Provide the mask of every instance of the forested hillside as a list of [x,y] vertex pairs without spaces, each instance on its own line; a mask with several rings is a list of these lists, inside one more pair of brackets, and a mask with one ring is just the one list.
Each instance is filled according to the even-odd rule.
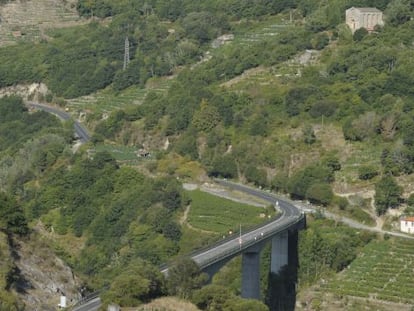
[[[26,41],[0,48],[0,87],[43,82],[47,85],[48,93],[38,96],[43,102],[65,108],[76,118],[80,117],[92,134],[92,140],[76,151],[71,148],[75,140],[71,122],[62,122],[47,113],[27,110],[21,98],[11,96],[0,99],[0,204],[1,254],[8,254],[0,275],[4,290],[0,292],[2,310],[21,310],[18,296],[6,296],[16,288],[12,258],[4,245],[15,239],[28,238],[38,221],[57,238],[54,250],[82,279],[89,291],[105,288],[103,303],[115,302],[125,306],[136,306],[168,293],[192,300],[201,310],[213,310],[212,301],[220,306],[218,310],[266,309],[260,301],[253,305],[237,297],[237,283],[223,289],[223,282],[199,289],[206,281],[191,264],[181,291],[159,273],[157,265],[222,236],[224,232],[206,221],[199,228],[187,206],[198,207],[197,194],[183,191],[182,182],[201,183],[216,177],[234,179],[285,194],[370,225],[392,229],[399,215],[414,213],[414,189],[414,94],[411,86],[414,81],[413,47],[414,5],[410,0],[353,0],[313,1],[309,0],[257,1],[223,0],[189,1],[78,0],[75,8],[87,23],[73,27],[47,30],[41,40]],[[311,219],[310,229],[301,235],[299,247],[302,265],[299,271],[299,285],[305,288],[345,268],[374,236],[354,232],[323,220],[323,213]],[[385,24],[370,32],[362,28],[353,34],[345,23],[345,10],[352,6],[377,8],[383,11]],[[225,43],[214,40],[223,35],[231,35]],[[276,310],[275,301],[267,300],[268,307]],[[238,262],[229,268],[233,279]]]

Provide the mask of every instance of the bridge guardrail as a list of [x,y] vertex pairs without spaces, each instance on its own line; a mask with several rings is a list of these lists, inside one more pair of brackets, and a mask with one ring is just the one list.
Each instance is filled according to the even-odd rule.
[[[236,255],[242,252],[246,249],[252,246],[258,242],[255,240],[249,240],[251,241],[246,241],[242,246],[240,249],[237,245],[233,248],[227,252],[221,254],[223,255],[219,257],[214,257],[214,258],[203,263],[200,267],[201,269],[212,264],[220,261],[224,258],[231,256]],[[267,239],[270,236],[275,234],[276,233],[284,231],[293,225],[299,223],[304,218],[304,214],[297,217],[297,219],[293,222],[288,222],[278,229],[277,232],[271,232],[267,231],[260,240],[262,241]]]
[[[217,241],[212,244],[199,248],[184,255],[180,256],[179,256],[175,259],[177,259],[185,257],[193,257],[197,255],[205,252],[209,250],[217,247],[235,239],[239,237],[239,233],[234,233],[232,234],[223,239],[221,239]],[[242,235],[246,234],[258,229],[259,228],[271,223],[279,219],[283,215],[279,214],[264,222],[248,227],[248,228],[241,231]],[[160,270],[163,270],[167,268],[171,264],[165,263],[159,266]]]
[[83,297],[73,305],[71,307],[73,308],[78,307],[98,297],[103,292],[109,289],[109,285],[107,286],[106,286]]
[[[175,259],[186,257],[193,257],[224,244],[231,241],[235,239],[239,236],[238,233],[234,233],[224,239],[223,239],[212,244],[195,250],[185,255],[179,256]],[[272,223],[276,221],[282,217],[283,213],[262,223],[250,227],[246,230],[242,231],[242,235],[244,235]],[[278,200],[290,204],[294,206],[293,201],[286,198],[281,198],[271,193],[263,191],[260,191],[261,193],[269,203]],[[224,181],[219,179],[215,179],[217,183],[223,184],[227,187],[236,189],[241,188],[256,192],[259,190],[251,188],[247,186],[228,181]],[[283,231],[293,224],[299,223],[303,219],[304,215],[300,215],[297,220],[293,223],[289,222],[287,226],[278,231]],[[165,263],[158,267],[161,271],[166,270],[171,263]],[[233,253],[227,253],[225,257],[226,257],[232,254],[236,254],[240,252],[240,248],[236,248]],[[255,240],[250,244],[244,244],[243,249],[247,248],[255,243]],[[219,258],[221,259],[215,261],[211,261],[209,264],[220,261],[223,257]],[[247,245],[247,247],[244,246]]]

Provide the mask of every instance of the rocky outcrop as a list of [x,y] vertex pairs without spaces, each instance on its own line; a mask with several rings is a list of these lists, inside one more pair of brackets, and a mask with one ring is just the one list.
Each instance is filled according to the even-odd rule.
[[26,85],[18,85],[6,87],[0,89],[0,98],[7,96],[16,95],[21,97],[25,100],[38,101],[42,101],[48,92],[48,89],[46,85],[42,83],[33,83]]
[[26,306],[26,310],[33,310],[52,311],[56,310],[60,300],[60,296],[66,296],[68,305],[75,302],[80,299],[80,294],[79,289],[81,285],[79,280],[73,273],[71,269],[63,260],[56,256],[50,246],[50,242],[43,237],[38,232],[34,232],[28,239],[13,239],[13,247],[15,254],[15,264],[17,268],[14,287],[20,298]]

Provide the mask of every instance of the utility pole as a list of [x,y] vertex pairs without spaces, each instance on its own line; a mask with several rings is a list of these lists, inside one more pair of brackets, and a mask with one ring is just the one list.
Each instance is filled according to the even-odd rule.
[[125,47],[124,58],[123,69],[124,71],[127,67],[130,61],[129,50],[129,41],[127,36],[125,39]]
[[242,236],[241,227],[241,223],[240,223],[239,238],[239,242],[240,250],[242,247]]

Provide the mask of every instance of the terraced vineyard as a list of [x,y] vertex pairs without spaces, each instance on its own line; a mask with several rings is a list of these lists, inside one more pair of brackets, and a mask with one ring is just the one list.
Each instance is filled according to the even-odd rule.
[[146,87],[142,89],[136,86],[131,87],[116,94],[111,89],[106,89],[93,94],[69,100],[67,106],[72,110],[86,110],[104,113],[109,113],[112,111],[128,107],[132,105],[138,105],[142,103],[148,92],[164,92],[168,90],[171,80],[164,78],[158,78],[148,82]]
[[0,6],[1,27],[0,28],[0,46],[10,45],[22,41],[30,41],[28,42],[38,41],[44,37],[44,31],[51,28],[55,28],[69,26],[79,23],[80,19],[75,8],[75,2],[72,0],[67,1],[57,0],[29,0],[27,1],[22,1],[10,2],[4,5]]
[[[222,86],[233,87],[237,90],[247,90],[258,85],[264,88],[268,87],[272,89],[272,84],[282,82],[287,79],[295,79],[301,75],[301,71],[306,64],[314,63],[319,56],[319,52],[314,50],[306,50],[289,60],[270,67],[265,67],[261,66],[247,70],[243,74],[225,82]],[[295,23],[283,18],[282,20],[280,16],[273,16],[264,21],[258,23],[249,27],[246,31],[236,30],[234,35],[234,39],[228,44],[242,48],[246,46],[253,46],[268,41],[278,40],[279,35],[290,31],[296,27]],[[211,51],[211,55],[226,53],[225,49],[218,49]]]
[[321,285],[321,290],[339,296],[352,296],[376,300],[380,300],[406,304],[414,304],[414,285],[412,281],[414,276],[414,240],[400,239],[391,239],[393,240],[371,242],[357,259],[353,261],[349,268],[333,280]]

